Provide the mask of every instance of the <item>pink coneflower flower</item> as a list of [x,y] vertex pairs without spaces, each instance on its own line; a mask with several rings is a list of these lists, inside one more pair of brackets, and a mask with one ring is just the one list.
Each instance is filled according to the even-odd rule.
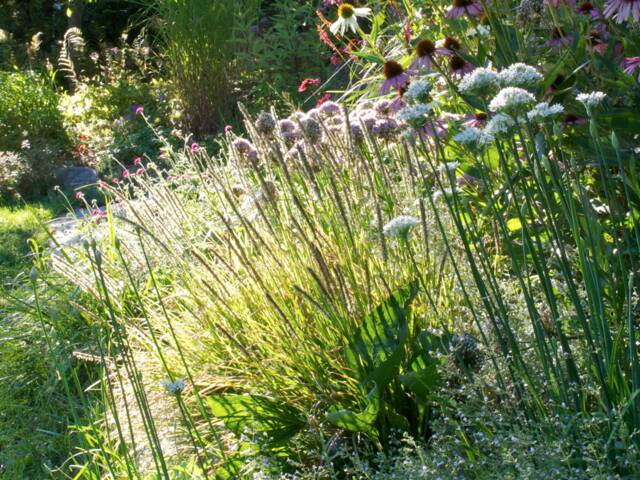
[[[634,75],[634,73],[640,66],[640,55],[635,57],[630,57],[624,58],[622,66],[625,74],[630,75]],[[640,72],[637,78],[638,82],[640,82]]]
[[130,176],[130,171],[128,169],[124,169],[122,172],[122,177],[125,178],[129,178]]
[[436,45],[430,40],[424,39],[417,43],[415,51],[416,57],[412,62],[409,68],[412,74],[425,72],[429,72],[431,69],[433,56],[436,52]]
[[457,54],[457,52],[461,51],[462,47],[459,41],[451,37],[446,37],[443,39],[439,39],[436,43],[436,52],[441,55],[446,56],[452,56]]
[[613,18],[618,23],[624,23],[630,16],[637,23],[640,19],[640,0],[610,0],[605,6],[603,14],[607,18]]
[[565,34],[564,30],[555,26],[551,33],[551,37],[544,45],[548,47],[556,47],[565,46],[569,44],[573,41],[573,36]]
[[145,172],[145,171],[144,167],[141,167],[136,170],[135,175],[139,177],[140,176]]
[[142,161],[141,157],[135,157],[133,161],[133,165],[137,165],[136,166],[141,164],[142,162]]
[[466,121],[461,124],[465,126],[477,128],[482,128],[486,125],[487,121],[487,114],[483,112],[477,112],[476,114],[470,115]]
[[199,151],[200,150],[200,146],[198,143],[194,142],[190,145],[190,151],[193,153],[195,153]]
[[475,69],[475,66],[467,62],[461,57],[457,55],[453,55],[450,59],[449,65],[451,74],[454,79],[460,79]]
[[576,10],[579,14],[588,15],[593,19],[598,19],[602,18],[602,14],[599,9],[594,6],[591,2],[585,1],[576,8]]
[[447,135],[447,125],[440,121],[436,119],[425,123],[423,127],[416,131],[417,135],[422,139],[425,140],[428,138],[441,138]]
[[404,70],[402,66],[397,62],[393,60],[388,60],[384,66],[384,72],[385,80],[380,89],[380,94],[387,94],[393,87],[397,92],[408,85],[409,81],[409,75]]
[[303,79],[298,88],[298,93],[303,93],[307,91],[310,87],[319,85],[320,83],[320,79],[318,78],[306,78],[304,79]]
[[479,16],[482,14],[483,10],[482,6],[474,0],[453,0],[452,5],[447,12],[446,16],[451,19],[458,18],[466,14],[471,17]]

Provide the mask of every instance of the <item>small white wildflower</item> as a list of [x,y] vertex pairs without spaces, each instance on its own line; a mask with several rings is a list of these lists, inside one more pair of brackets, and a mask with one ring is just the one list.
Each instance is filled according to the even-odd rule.
[[383,233],[391,237],[399,237],[406,238],[412,228],[416,226],[420,223],[420,220],[412,216],[402,215],[393,219],[386,224],[383,228]]
[[452,162],[447,162],[439,165],[438,167],[438,171],[443,172],[453,172],[457,169],[460,164],[460,162],[454,161]]
[[601,105],[604,101],[607,96],[606,94],[600,91],[595,91],[593,92],[585,93],[581,93],[576,96],[576,99],[583,104],[588,112],[593,108]]
[[515,122],[511,116],[505,114],[499,113],[491,118],[484,129],[484,133],[490,135],[494,137],[498,135],[507,133],[515,126]]
[[494,140],[492,135],[476,127],[466,127],[463,131],[454,136],[453,140],[465,146],[475,148],[480,148],[489,144]]
[[168,393],[176,395],[182,392],[186,386],[185,380],[179,378],[174,381],[168,379],[161,382],[161,385]]
[[459,86],[460,91],[464,93],[477,94],[481,95],[492,91],[498,88],[498,74],[490,69],[484,68],[477,68],[467,75],[460,81]]
[[426,79],[419,79],[411,82],[407,90],[404,95],[404,98],[408,100],[419,101],[423,102],[428,100],[431,91],[433,87],[432,83]]
[[498,76],[500,83],[504,86],[527,88],[535,86],[537,82],[541,80],[543,77],[534,67],[521,63],[515,63],[499,73]]
[[430,113],[432,109],[431,104],[422,104],[409,105],[404,107],[398,112],[397,117],[400,120],[409,123],[413,123],[417,121],[421,121],[425,120],[426,115]]
[[564,111],[564,107],[559,104],[549,105],[548,102],[541,102],[534,106],[531,111],[526,114],[530,121],[537,122],[542,122],[549,118],[555,117]]
[[491,101],[489,105],[490,110],[498,112],[504,112],[516,114],[529,105],[535,102],[535,97],[530,93],[522,88],[514,87],[506,87],[501,90]]

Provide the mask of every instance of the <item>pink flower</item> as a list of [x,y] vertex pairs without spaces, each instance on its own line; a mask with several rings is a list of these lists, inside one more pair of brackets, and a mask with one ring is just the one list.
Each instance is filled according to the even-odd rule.
[[172,182],[175,180],[175,177],[170,175],[166,177],[166,181],[171,183]]
[[586,1],[579,5],[576,9],[577,12],[584,15],[589,15],[593,19],[598,19],[602,18],[602,14],[599,9],[594,6],[593,4],[588,1]]
[[325,94],[317,100],[316,105],[316,107],[318,107],[324,104],[330,100],[331,98],[331,94],[329,93],[327,93]]
[[459,41],[451,37],[446,37],[443,39],[441,39],[436,42],[436,53],[445,56],[452,56],[463,49]]
[[119,183],[119,179],[115,177],[111,179],[112,183],[117,184]]
[[125,178],[129,178],[130,176],[130,171],[128,169],[124,169],[122,173],[122,177]]
[[133,104],[131,108],[132,112],[136,115],[141,115],[143,112],[144,114],[144,106],[141,104]]
[[298,92],[301,93],[305,92],[310,87],[319,85],[321,79],[317,78],[306,78],[304,79],[303,79],[298,88]]
[[192,153],[195,153],[199,151],[200,149],[200,147],[198,143],[194,142],[190,145],[190,149]]
[[[633,75],[636,70],[640,67],[640,55],[635,57],[628,57],[623,60],[623,70],[625,74],[629,75]],[[640,82],[640,72],[637,78],[638,82]]]
[[140,176],[145,172],[145,171],[144,167],[141,167],[136,170],[135,175],[139,177]]
[[640,21],[640,0],[611,0],[605,5],[604,12],[604,16],[607,18],[613,18],[618,23],[623,23],[631,17],[636,22]]
[[142,161],[141,157],[135,157],[133,161],[133,165],[139,165],[143,162]]
[[466,14],[471,17],[480,16],[483,11],[482,5],[478,3],[474,0],[453,0],[452,5],[449,9],[446,16],[451,19],[458,18]]
[[431,40],[423,39],[416,46],[415,53],[416,51],[416,57],[412,62],[409,68],[412,74],[423,72],[429,72],[431,69],[433,56],[436,52],[436,46]]
[[224,129],[225,134],[227,134],[231,132],[232,132],[233,128],[232,125],[226,125]]
[[475,69],[475,66],[467,62],[461,57],[457,55],[453,55],[450,59],[450,70],[451,74],[454,79],[460,79]]
[[75,193],[75,198],[79,200],[83,200],[84,198],[84,194],[81,192],[79,191]]
[[551,47],[558,47],[568,45],[573,42],[573,38],[571,35],[567,35],[561,28],[555,27],[554,28],[551,33],[551,38],[546,42],[545,42],[544,46]]
[[380,94],[387,94],[392,88],[399,91],[408,85],[409,81],[409,75],[404,70],[402,66],[397,62],[393,60],[388,60],[384,66],[384,72],[385,80],[380,89]]
[[479,112],[472,115],[468,116],[466,121],[461,124],[468,127],[482,128],[486,125],[487,121],[487,114],[483,112]]

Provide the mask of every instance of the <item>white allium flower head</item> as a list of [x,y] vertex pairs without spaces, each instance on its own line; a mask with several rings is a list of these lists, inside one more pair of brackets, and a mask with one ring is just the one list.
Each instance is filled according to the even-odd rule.
[[540,81],[543,77],[534,67],[521,63],[515,63],[500,72],[498,76],[500,83],[504,86],[508,86],[526,88],[535,86],[538,81]]
[[543,122],[548,119],[556,116],[563,112],[564,112],[564,108],[561,104],[557,104],[549,105],[548,102],[541,102],[534,106],[527,114],[528,120],[535,122]]
[[467,75],[460,81],[459,86],[460,91],[464,93],[477,94],[485,94],[498,88],[498,74],[490,69],[485,68],[477,68]]
[[412,216],[404,215],[396,217],[387,223],[383,228],[383,233],[391,237],[406,237],[409,233],[411,229],[419,224],[420,220]]
[[440,172],[453,172],[457,169],[460,164],[460,162],[454,161],[452,162],[448,162],[441,164],[437,167]]
[[169,393],[174,394],[174,395],[182,392],[186,386],[185,380],[180,378],[173,381],[168,379],[161,382],[161,386]]
[[518,87],[506,87],[501,90],[491,101],[489,105],[490,110],[498,112],[506,112],[516,114],[524,108],[535,102],[535,97],[527,91]]
[[576,96],[576,99],[583,104],[588,111],[593,108],[601,105],[604,101],[607,96],[606,94],[600,91],[595,91],[593,92],[585,93],[581,93]]
[[509,132],[515,125],[514,119],[510,116],[502,113],[498,113],[491,118],[484,129],[484,133],[490,135],[494,137],[500,134],[504,134]]
[[408,105],[404,107],[398,112],[397,117],[400,120],[409,123],[413,123],[418,120],[425,120],[427,115],[432,111],[432,106],[429,104],[422,104]]
[[462,145],[474,148],[481,148],[491,143],[494,139],[492,135],[476,127],[466,127],[463,131],[454,136],[453,140]]
[[411,82],[407,90],[404,95],[404,98],[408,100],[419,101],[424,101],[428,99],[428,96],[431,91],[433,87],[432,83],[428,80],[424,78],[420,78]]

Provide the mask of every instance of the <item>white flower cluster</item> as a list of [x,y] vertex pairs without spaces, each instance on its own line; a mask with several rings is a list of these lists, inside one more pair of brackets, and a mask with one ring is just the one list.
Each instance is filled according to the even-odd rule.
[[161,382],[161,386],[169,393],[174,395],[182,392],[186,386],[185,380],[180,378],[173,381],[168,379]]
[[398,112],[397,117],[400,120],[409,123],[414,123],[418,121],[424,121],[426,117],[432,110],[432,106],[429,104],[424,104],[420,104],[410,105],[405,106]]
[[537,82],[541,80],[543,77],[534,67],[521,63],[516,63],[503,70],[498,75],[499,81],[503,86],[507,86],[525,88],[529,88],[535,86]]
[[491,143],[494,139],[492,135],[476,127],[466,127],[463,131],[454,136],[453,140],[465,146],[473,148],[481,148]]
[[520,110],[535,102],[535,97],[527,91],[518,87],[506,87],[501,90],[491,101],[489,105],[490,110],[498,112],[504,112],[516,114]]
[[510,116],[502,113],[498,113],[491,118],[487,124],[485,128],[484,133],[492,136],[496,136],[500,134],[504,134],[509,132],[515,125],[514,119]]
[[459,167],[460,163],[461,162],[454,161],[452,162],[446,162],[438,166],[438,171],[443,172],[441,173],[448,172],[455,172],[455,170]]
[[412,216],[402,215],[393,219],[386,224],[383,228],[383,233],[391,237],[406,237],[412,228],[416,226],[420,223],[420,220]]
[[527,114],[528,119],[533,122],[544,122],[547,118],[552,118],[564,112],[564,108],[562,105],[558,104],[549,105],[548,102],[541,102],[534,106]]
[[411,101],[419,101],[423,102],[428,100],[429,95],[433,87],[432,83],[426,79],[423,78],[412,81],[404,95],[404,98]]
[[593,92],[585,93],[581,93],[576,96],[576,99],[583,104],[588,111],[593,108],[598,106],[602,104],[607,96],[606,94],[600,91],[595,91]]
[[498,88],[498,74],[490,69],[485,68],[477,68],[467,75],[460,81],[459,86],[460,91],[464,93],[477,94],[486,94]]

